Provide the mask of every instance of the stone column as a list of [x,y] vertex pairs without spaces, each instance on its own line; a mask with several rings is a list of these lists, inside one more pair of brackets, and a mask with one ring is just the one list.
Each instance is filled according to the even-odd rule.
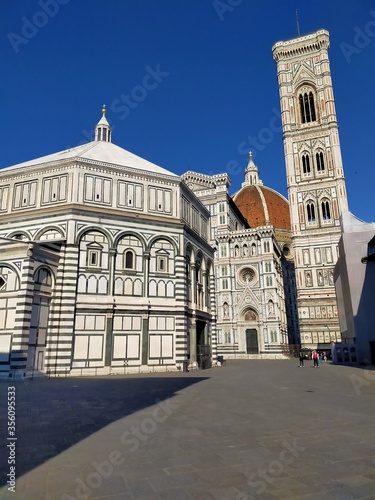
[[149,312],[148,310],[148,314],[143,316],[142,321],[142,348],[141,365],[148,365],[148,359],[149,337]]
[[46,354],[46,370],[52,370],[54,374],[64,374],[70,371],[73,360],[74,328],[76,306],[78,271],[79,249],[77,245],[71,244],[66,244],[61,247],[60,255],[61,256],[56,275],[56,283],[53,292],[50,314],[50,325],[48,336],[50,345],[47,349]]
[[150,257],[150,253],[148,252],[144,252],[143,256],[144,276],[144,287],[143,296],[147,298],[148,296],[149,298],[149,290],[148,286],[149,282],[149,271]]
[[110,248],[108,254],[108,261],[109,259],[108,266],[109,272],[108,295],[109,297],[113,296],[114,292],[114,283],[115,275],[116,261],[116,257],[117,253],[115,248]]
[[23,377],[23,373],[26,373],[27,362],[29,345],[30,327],[34,290],[34,277],[35,261],[33,257],[33,246],[31,243],[27,250],[27,255],[24,259],[22,265],[22,269],[20,285],[20,294],[17,302],[17,306],[14,323],[14,331],[12,341],[10,356],[10,369],[12,373],[14,372],[16,377],[19,376]]
[[111,366],[112,347],[113,341],[113,318],[114,314],[113,311],[107,313],[106,328],[106,338],[105,345],[104,362],[104,366]]
[[191,266],[191,307],[196,310],[197,298],[197,292],[196,273],[196,267],[195,263],[191,263],[190,268]]
[[197,361],[197,347],[196,326],[196,320],[195,316],[191,319],[190,340],[190,365],[194,366],[195,368]]

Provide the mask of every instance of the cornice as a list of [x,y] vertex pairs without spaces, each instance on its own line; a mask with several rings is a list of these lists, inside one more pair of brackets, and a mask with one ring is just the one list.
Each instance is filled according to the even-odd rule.
[[329,32],[326,30],[320,30],[308,35],[284,41],[277,42],[272,49],[274,60],[277,62],[284,59],[294,58],[300,56],[306,56],[307,54],[317,52],[323,49],[329,49]]
[[[66,170],[81,168],[101,173],[110,173],[125,177],[129,177],[141,180],[146,180],[152,178],[153,182],[160,183],[168,181],[169,184],[179,184],[182,177],[169,175],[157,172],[152,172],[146,171],[132,167],[124,166],[93,160],[86,160],[79,157],[63,160],[56,160],[51,162],[41,163],[36,165],[16,168],[10,170],[0,171],[0,180],[9,181],[19,179],[38,177],[41,173],[45,174],[59,172]],[[111,168],[112,172],[107,171]]]

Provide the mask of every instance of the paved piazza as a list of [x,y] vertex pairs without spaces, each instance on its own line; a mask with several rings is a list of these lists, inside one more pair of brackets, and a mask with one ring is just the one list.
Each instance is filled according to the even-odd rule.
[[[194,372],[88,378],[42,379],[26,382],[0,381],[1,435],[1,499],[46,500],[98,499],[113,500],[197,500],[298,499],[350,499],[375,498],[375,371],[327,364],[315,370],[308,361],[304,369],[298,368],[298,361],[234,361],[228,361],[226,367]],[[16,441],[9,440],[6,425],[7,389],[14,384],[16,395]],[[9,492],[5,475],[11,473],[8,459],[14,460],[14,446],[16,450],[16,493]]]

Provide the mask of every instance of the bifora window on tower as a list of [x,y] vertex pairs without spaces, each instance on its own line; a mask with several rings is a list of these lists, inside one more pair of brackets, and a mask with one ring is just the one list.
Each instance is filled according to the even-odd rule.
[[307,210],[307,219],[309,223],[315,222],[315,206],[313,202],[309,201],[306,206]]
[[318,151],[316,154],[316,159],[317,171],[320,172],[324,171],[325,169],[323,152],[322,151]]
[[323,199],[321,204],[322,216],[323,222],[326,222],[331,220],[331,215],[330,204],[328,200],[327,199]]
[[299,93],[299,101],[301,117],[301,123],[307,123],[311,122],[316,121],[316,116],[314,98],[313,92],[309,90]]
[[303,170],[303,174],[310,174],[310,159],[308,154],[306,153],[302,155],[302,162]]

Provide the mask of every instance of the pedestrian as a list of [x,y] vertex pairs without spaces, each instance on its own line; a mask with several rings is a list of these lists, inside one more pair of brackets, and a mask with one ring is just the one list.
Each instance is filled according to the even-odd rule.
[[319,367],[319,356],[317,351],[315,351],[317,350],[313,351],[313,355],[312,356],[314,365],[312,366],[316,367]]
[[323,351],[323,361],[326,362],[327,362],[327,356],[326,351]]
[[299,356],[299,363],[300,361],[299,367],[304,367],[304,354],[300,349]]

